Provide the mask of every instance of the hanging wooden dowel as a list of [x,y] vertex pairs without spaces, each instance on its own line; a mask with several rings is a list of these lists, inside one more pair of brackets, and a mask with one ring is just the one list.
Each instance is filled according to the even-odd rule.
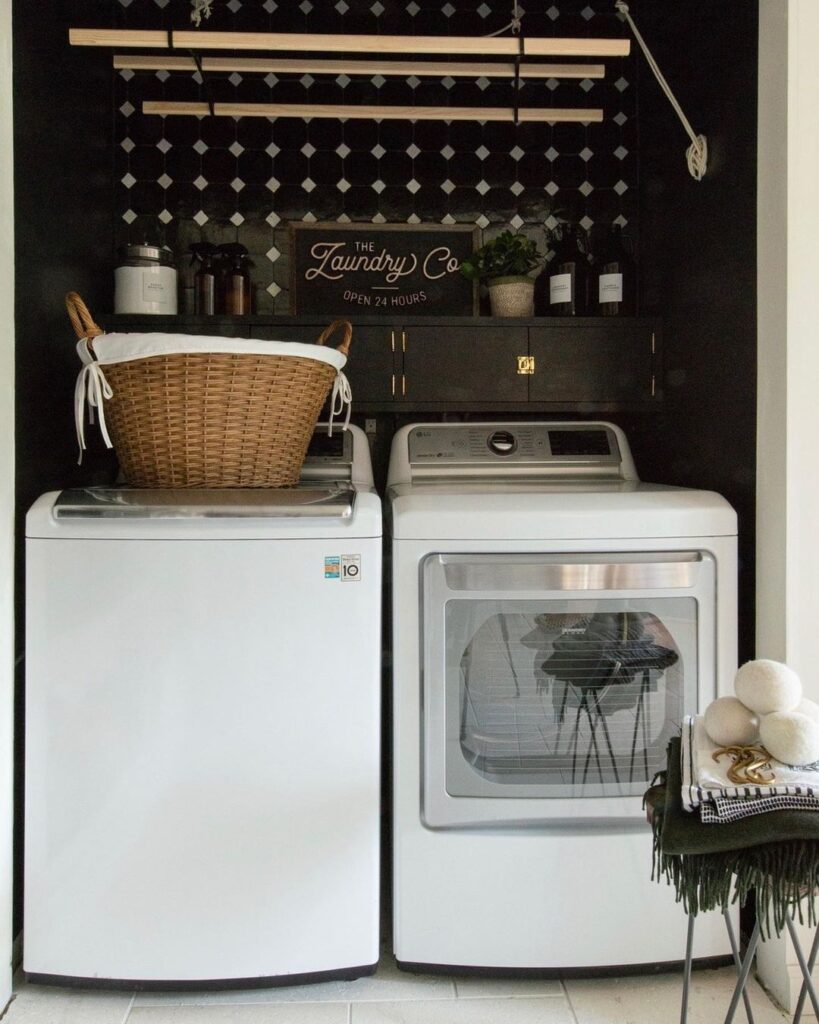
[[330,52],[414,55],[431,54],[445,57],[455,53],[461,56],[490,56],[514,58],[519,54],[526,57],[597,58],[628,56],[631,40],[616,38],[524,38],[522,49],[518,37],[478,37],[318,34],[230,32],[174,30],[170,41],[166,31],[158,30],[106,29],[72,29],[68,30],[71,45],[167,49],[172,42],[173,48],[188,50],[248,50],[282,52]]
[[[309,118],[474,121],[496,121],[509,122],[515,120],[515,111],[511,108],[388,106],[365,105],[343,106],[327,104],[225,103],[216,102],[213,113],[217,116],[277,118],[282,117]],[[519,122],[542,122],[551,123],[566,122],[583,123],[602,122],[603,109],[561,108],[519,108],[518,117]],[[209,114],[209,105],[205,102],[144,101],[142,107],[142,113],[166,116],[204,116]]]
[[[204,72],[227,73],[335,74],[432,77],[509,78],[514,76],[514,63],[467,62],[348,60],[344,59],[328,60],[307,58],[293,59],[275,59],[232,57],[202,57],[202,64]],[[520,67],[520,77],[531,79],[604,79],[606,67],[601,64],[523,63]],[[196,71],[194,59],[185,55],[171,56],[159,56],[118,54],[113,57],[113,68],[140,71]]]

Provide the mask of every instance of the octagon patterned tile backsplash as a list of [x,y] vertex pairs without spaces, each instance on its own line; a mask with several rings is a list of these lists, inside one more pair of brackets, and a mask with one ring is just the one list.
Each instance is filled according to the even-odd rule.
[[[603,124],[520,124],[473,121],[431,121],[162,117],[141,114],[145,99],[201,100],[208,95],[199,75],[186,72],[114,72],[115,243],[146,241],[168,244],[182,260],[191,241],[240,241],[251,251],[258,312],[288,312],[288,221],[472,223],[489,235],[506,227],[523,230],[546,247],[546,230],[566,218],[596,232],[617,220],[634,241],[637,237],[637,60],[632,57],[606,61],[606,79],[521,79],[520,106],[603,107]],[[487,35],[508,24],[512,4],[419,0],[280,0],[216,0],[205,28],[248,31]],[[513,106],[512,79],[433,78],[299,74],[249,74],[209,75],[207,87],[216,101],[455,106]],[[524,31],[529,36],[623,36],[624,28],[608,0],[525,0]],[[113,23],[120,27],[183,27],[188,5],[182,0],[112,0]]]

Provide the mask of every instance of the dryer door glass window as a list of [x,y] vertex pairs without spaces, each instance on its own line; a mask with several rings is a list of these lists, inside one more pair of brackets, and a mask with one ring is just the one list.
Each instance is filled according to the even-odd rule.
[[[442,606],[443,626],[443,708],[430,691],[437,685],[433,665],[426,678],[428,713],[438,707],[445,718],[445,741],[439,748],[443,756],[445,791],[451,797],[567,797],[642,795],[655,773],[664,767],[668,740],[679,730],[684,713],[696,706],[698,601],[664,585],[656,591],[594,597],[587,591],[561,595],[550,588],[539,598],[530,592],[491,596],[491,562],[470,575],[476,589],[472,595],[457,589],[471,573],[450,572],[448,599]],[[429,752],[434,759],[436,722],[427,717]],[[573,564],[572,573],[587,574],[588,565]],[[613,576],[627,577],[625,562]]]

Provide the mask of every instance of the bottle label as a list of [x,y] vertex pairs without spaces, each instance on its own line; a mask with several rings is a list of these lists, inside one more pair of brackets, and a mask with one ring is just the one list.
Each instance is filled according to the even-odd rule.
[[572,276],[569,272],[550,276],[549,282],[550,304],[564,303],[568,303],[572,301],[572,287],[571,282]]
[[165,282],[158,277],[153,276],[143,275],[143,297],[144,301],[162,303],[166,301],[166,287]]
[[621,302],[623,299],[623,277],[622,273],[608,273],[599,275],[599,303]]

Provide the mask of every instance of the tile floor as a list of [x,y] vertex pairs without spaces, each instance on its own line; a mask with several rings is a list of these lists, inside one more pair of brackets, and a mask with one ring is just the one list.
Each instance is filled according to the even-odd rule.
[[[679,1019],[680,974],[669,974],[634,977],[553,981],[501,980],[410,975],[399,971],[391,957],[384,956],[375,976],[358,980],[297,987],[199,993],[101,993],[28,985],[18,972],[14,999],[2,1019],[2,1024],[278,1024],[670,1024]],[[730,968],[694,972],[688,1024],[717,1024],[723,1020],[736,976]],[[751,997],[757,1024],[778,1024],[786,1019],[754,981]],[[740,1008],[736,1020],[745,1020]]]

